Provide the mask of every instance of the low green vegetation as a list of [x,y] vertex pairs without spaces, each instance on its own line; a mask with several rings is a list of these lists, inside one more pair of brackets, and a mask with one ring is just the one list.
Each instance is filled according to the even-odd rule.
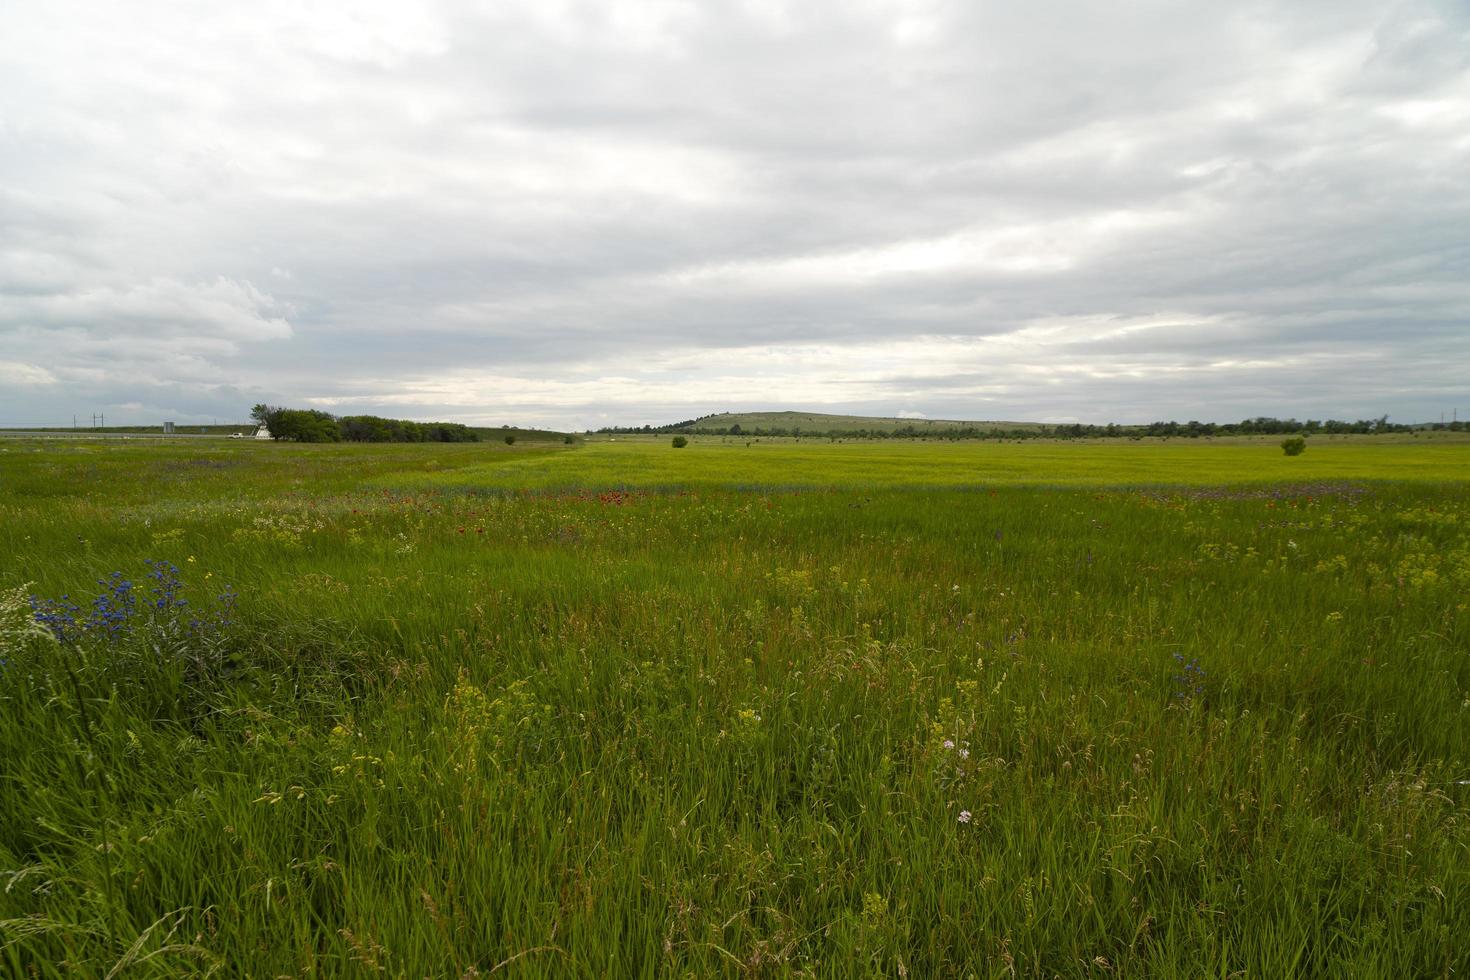
[[1158,421],[1146,424],[1103,424],[941,420],[936,419],[873,417],[796,412],[718,413],[664,425],[606,427],[598,431],[604,434],[679,433],[722,436],[850,439],[986,439],[1012,441],[1029,439],[1198,438],[1284,434],[1319,435],[1356,435],[1425,432],[1470,432],[1470,424],[1460,421],[1412,424],[1390,423],[1387,416],[1353,421],[1280,419],[1271,417],[1256,417],[1233,423]]
[[4,442],[0,456],[0,974],[20,976],[875,976],[1447,976],[1470,964],[1470,442],[1312,436],[1305,455],[1286,457],[1276,436],[1242,441],[802,444],[696,436],[678,453],[664,436],[587,443],[333,444]]
[[[165,425],[110,425],[105,427],[84,425],[74,426],[44,426],[21,429],[0,429],[0,432],[44,433],[60,435],[113,435],[128,434],[161,436],[165,434]],[[230,436],[235,434],[250,435],[257,424],[254,420],[236,423],[199,425],[191,423],[180,423],[175,426],[175,434],[194,435]]]
[[[787,436],[795,434],[855,436],[898,433],[947,434],[962,431],[968,432],[1025,430],[1039,431],[1045,428],[1044,424],[1000,421],[970,421],[876,417],[788,411],[768,412],[719,413],[657,427],[656,431],[682,431],[700,434],[767,434]],[[653,430],[653,426],[639,429],[613,428],[604,431],[640,432]]]

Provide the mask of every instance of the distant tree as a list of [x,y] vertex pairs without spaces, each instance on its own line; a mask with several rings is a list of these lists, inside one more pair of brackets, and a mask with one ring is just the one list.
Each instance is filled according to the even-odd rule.
[[254,406],[250,413],[250,417],[257,425],[264,426],[276,439],[275,433],[281,414],[288,409],[261,403]]
[[688,445],[688,439],[681,435],[673,437],[671,444],[673,448],[683,448]]
[[506,434],[503,439],[504,443],[509,446],[509,445],[513,445],[516,441],[516,436],[513,434]]
[[1293,436],[1282,441],[1281,446],[1286,456],[1299,456],[1305,451],[1306,445],[1306,440],[1300,436]]
[[393,420],[368,415],[344,417],[338,421],[344,438],[349,441],[360,442],[389,442],[406,441],[407,432],[402,425]]
[[267,416],[270,435],[277,440],[318,443],[341,441],[342,435],[338,421],[328,413],[314,410],[278,409]]
[[305,442],[333,442],[337,441],[410,443],[419,442],[479,442],[479,433],[460,423],[436,422],[425,423],[367,415],[337,418],[323,411],[290,409],[260,404],[251,409],[251,418],[266,427],[274,439]]

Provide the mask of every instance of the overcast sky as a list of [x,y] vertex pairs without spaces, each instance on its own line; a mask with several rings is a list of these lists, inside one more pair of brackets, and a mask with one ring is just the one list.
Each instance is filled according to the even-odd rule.
[[51,1],[8,6],[0,20],[0,424],[56,423],[105,411],[109,422],[241,420],[255,401],[414,418],[571,427],[669,421],[721,410],[784,408],[941,418],[1087,421],[1232,420],[1255,414],[1429,420],[1455,409],[1470,417],[1470,1],[1287,0],[1277,3],[838,0],[500,0],[490,3],[265,0],[229,4]]

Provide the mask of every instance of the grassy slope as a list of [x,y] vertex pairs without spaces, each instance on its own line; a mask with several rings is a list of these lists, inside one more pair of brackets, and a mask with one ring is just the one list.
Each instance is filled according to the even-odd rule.
[[[527,429],[516,427],[471,427],[484,442],[501,442],[508,435],[515,435],[517,442],[536,443],[562,443],[569,434],[552,430]],[[575,442],[578,437],[573,437]]]
[[[178,563],[200,607],[224,580],[241,592],[235,673],[175,677],[145,648],[67,654],[75,683],[47,648],[10,649],[0,688],[0,869],[20,873],[0,895],[0,971],[97,974],[166,943],[191,944],[134,967],[132,975],[171,975],[221,961],[230,975],[463,975],[471,968],[527,976],[774,974],[1047,975],[1432,975],[1468,968],[1470,765],[1470,445],[1386,441],[1317,442],[1295,461],[1265,443],[972,446],[725,444],[700,438],[687,450],[631,440],[571,450],[493,446],[364,446],[12,444],[0,456],[0,589],[31,578],[40,594],[86,596],[94,579],[159,556]],[[1116,489],[1119,484],[1207,485],[1257,480],[1239,491]],[[1276,485],[1367,480],[1363,491]]]
[[800,412],[749,412],[716,414],[699,420],[694,428],[707,429],[727,428],[738,423],[746,432],[759,428],[799,428],[810,432],[849,431],[896,431],[910,426],[921,432],[940,432],[959,428],[1024,429],[1041,427],[1039,423],[885,418]]

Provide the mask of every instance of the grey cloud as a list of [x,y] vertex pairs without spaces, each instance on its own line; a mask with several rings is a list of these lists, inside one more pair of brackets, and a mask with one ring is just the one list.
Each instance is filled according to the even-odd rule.
[[218,416],[233,402],[349,399],[355,409],[573,425],[696,414],[745,402],[965,417],[1124,419],[1338,413],[1430,417],[1470,393],[1446,366],[1470,362],[1470,11],[1450,0],[1201,4],[971,4],[953,0],[872,0],[862,3],[543,3],[311,6],[282,2],[182,14],[161,0],[123,9],[79,0],[11,14],[0,65],[0,422],[111,405],[119,417]]

